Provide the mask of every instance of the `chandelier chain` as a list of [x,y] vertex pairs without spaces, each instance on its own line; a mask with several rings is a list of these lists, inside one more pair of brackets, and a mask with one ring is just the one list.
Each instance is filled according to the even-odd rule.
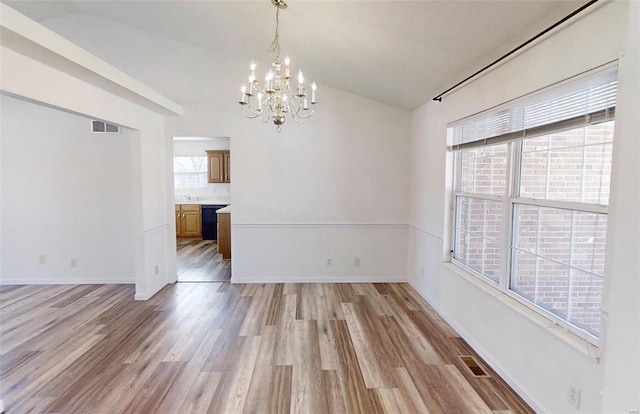
[[274,39],[268,50],[269,53],[274,54],[278,59],[280,56],[279,33],[279,13],[280,7],[276,7],[276,23],[275,34]]

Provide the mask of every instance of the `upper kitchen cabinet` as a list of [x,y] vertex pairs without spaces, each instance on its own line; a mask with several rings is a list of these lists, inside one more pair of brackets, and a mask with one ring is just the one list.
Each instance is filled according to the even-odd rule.
[[225,151],[224,156],[224,168],[226,183],[230,183],[230,153],[229,151]]
[[208,183],[230,183],[230,152],[227,150],[207,150],[206,152],[208,156]]

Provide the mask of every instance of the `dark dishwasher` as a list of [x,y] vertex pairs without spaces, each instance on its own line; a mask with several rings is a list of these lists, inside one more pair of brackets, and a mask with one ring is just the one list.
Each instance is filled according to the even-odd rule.
[[202,205],[201,209],[202,219],[202,236],[203,240],[217,240],[217,215],[216,211],[222,208],[227,206],[225,205]]

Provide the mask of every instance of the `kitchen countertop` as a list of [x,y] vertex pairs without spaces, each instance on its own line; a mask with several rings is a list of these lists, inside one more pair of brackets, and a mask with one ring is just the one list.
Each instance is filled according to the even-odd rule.
[[229,205],[231,200],[227,199],[222,200],[220,199],[215,199],[213,200],[206,200],[184,201],[178,201],[180,200],[175,201],[175,204],[199,205]]
[[231,212],[231,206],[229,205],[225,207],[217,210],[216,213],[220,214],[229,213]]

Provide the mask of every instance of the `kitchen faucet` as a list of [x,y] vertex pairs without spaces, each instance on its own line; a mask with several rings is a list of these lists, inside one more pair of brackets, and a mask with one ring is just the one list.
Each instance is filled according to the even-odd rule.
[[189,194],[184,194],[181,196],[185,197],[185,198],[187,201],[191,201],[191,195]]

